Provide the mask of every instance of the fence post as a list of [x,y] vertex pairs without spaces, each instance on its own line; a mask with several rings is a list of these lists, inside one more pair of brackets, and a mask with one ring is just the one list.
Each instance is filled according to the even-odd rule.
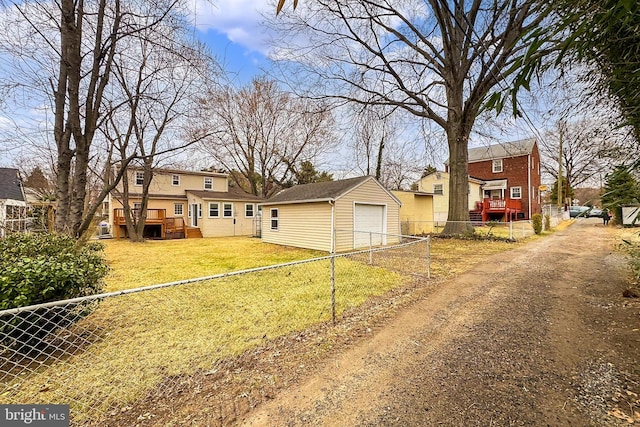
[[371,265],[373,264],[373,260],[372,243],[372,232],[369,232],[369,265]]
[[331,309],[332,323],[335,324],[336,322],[336,312],[335,289],[335,259],[336,255],[333,253],[330,260],[330,274],[331,296]]
[[335,324],[336,322],[336,313],[335,290],[335,262],[336,252],[335,247],[336,235],[336,231],[334,227],[332,237],[333,240],[331,249],[330,270],[330,276],[331,298],[331,309],[332,323]]
[[430,246],[431,236],[427,236],[427,278],[430,279]]
[[510,240],[514,240],[513,231],[513,223],[510,219],[509,224],[509,232]]

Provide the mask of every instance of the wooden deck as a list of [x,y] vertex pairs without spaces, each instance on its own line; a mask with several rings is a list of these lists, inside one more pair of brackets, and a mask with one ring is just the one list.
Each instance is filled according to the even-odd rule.
[[504,199],[492,199],[486,198],[481,202],[477,202],[476,205],[475,210],[471,211],[469,215],[481,213],[483,223],[500,218],[500,220],[507,222],[511,220],[516,220],[519,213],[522,213],[522,201],[519,199],[512,199],[508,198]]
[[[159,234],[156,238],[164,239],[187,238],[203,238],[199,228],[189,227],[188,228],[183,217],[166,217],[166,209],[147,209],[147,215],[145,224],[145,228],[159,227]],[[123,208],[116,208],[114,211],[114,238],[119,239],[121,235],[121,228],[126,234],[126,224]],[[132,213],[135,219],[140,218],[140,213],[138,209],[132,209]]]

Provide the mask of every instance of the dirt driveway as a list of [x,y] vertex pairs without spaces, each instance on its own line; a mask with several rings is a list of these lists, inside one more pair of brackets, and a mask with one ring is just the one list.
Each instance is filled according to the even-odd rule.
[[323,362],[323,367],[238,420],[241,425],[295,426],[300,425],[371,426],[595,426],[640,424],[640,302],[621,297],[627,283],[628,272],[623,255],[613,250],[616,230],[604,228],[597,219],[579,220],[567,229],[514,250],[493,256],[484,264],[440,286],[427,297],[404,309],[386,324],[355,345]]

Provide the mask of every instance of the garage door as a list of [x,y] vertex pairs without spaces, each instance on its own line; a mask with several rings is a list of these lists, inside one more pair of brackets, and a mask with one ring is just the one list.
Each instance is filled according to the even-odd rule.
[[368,247],[370,242],[374,245],[380,245],[384,243],[383,235],[384,229],[384,222],[385,206],[366,204],[355,204],[354,225],[354,248]]

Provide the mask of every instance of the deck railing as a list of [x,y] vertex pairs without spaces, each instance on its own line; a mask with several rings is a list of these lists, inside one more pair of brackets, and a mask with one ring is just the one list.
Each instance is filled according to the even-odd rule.
[[[155,223],[164,222],[166,218],[166,209],[147,209],[146,218],[146,223]],[[125,224],[124,208],[115,208],[114,211],[114,222],[117,224]],[[131,209],[132,217],[136,219],[140,218],[141,209]]]
[[510,198],[502,199],[493,199],[485,198],[483,201],[483,210],[496,212],[501,211],[505,211],[508,209],[522,211],[522,204],[521,200],[517,199],[508,199]]

